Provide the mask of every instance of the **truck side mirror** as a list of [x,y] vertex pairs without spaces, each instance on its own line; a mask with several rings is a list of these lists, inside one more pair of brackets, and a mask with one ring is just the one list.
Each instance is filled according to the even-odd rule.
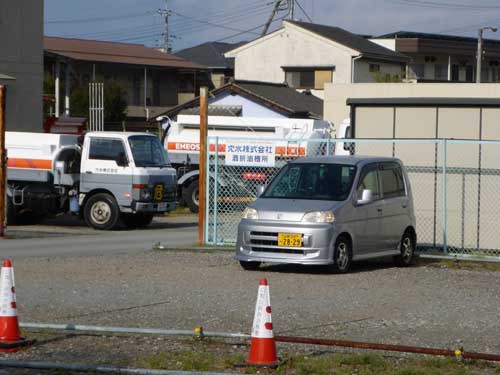
[[116,164],[121,167],[127,167],[128,165],[128,161],[126,156],[124,152],[119,152],[115,160]]
[[371,202],[374,200],[372,191],[368,189],[364,189],[362,192],[362,194],[361,199],[359,199],[357,200],[357,204],[366,204]]
[[257,188],[256,194],[257,198],[261,196],[264,192],[266,187],[266,185],[258,185]]

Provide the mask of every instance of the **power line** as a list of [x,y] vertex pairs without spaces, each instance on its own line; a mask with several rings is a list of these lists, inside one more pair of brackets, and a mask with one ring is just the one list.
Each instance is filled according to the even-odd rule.
[[153,12],[143,12],[141,13],[126,14],[119,16],[98,17],[86,18],[76,19],[56,20],[46,21],[45,24],[57,24],[78,23],[88,23],[108,21],[112,21],[117,20],[134,18],[143,17],[151,14]]
[[441,2],[426,0],[392,0],[392,2],[396,2],[401,4],[418,7],[431,8],[456,9],[469,10],[474,9],[479,10],[477,9],[485,10],[500,9],[500,6],[490,5],[476,5],[464,3],[455,3]]
[[312,18],[309,16],[302,6],[298,0],[296,2],[296,4],[302,12],[307,18],[310,22],[313,22]]
[[[243,35],[250,32],[265,26],[265,24],[262,24],[237,34],[230,35],[226,37],[217,40],[214,42],[220,42],[229,39],[231,39],[238,36]],[[283,20],[287,18],[287,16],[285,16],[272,21],[272,23]]]

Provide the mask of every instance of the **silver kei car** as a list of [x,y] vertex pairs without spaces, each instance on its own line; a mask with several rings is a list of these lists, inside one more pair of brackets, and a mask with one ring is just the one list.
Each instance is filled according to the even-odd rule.
[[387,256],[393,256],[400,265],[407,266],[412,263],[416,242],[416,228],[411,189],[408,177],[401,161],[395,158],[349,156],[313,157],[300,158],[285,165],[255,201],[246,208],[239,223],[235,258],[243,268],[249,270],[258,268],[262,262],[273,263],[290,263],[308,265],[331,265],[337,272],[344,273],[348,271],[352,261]]

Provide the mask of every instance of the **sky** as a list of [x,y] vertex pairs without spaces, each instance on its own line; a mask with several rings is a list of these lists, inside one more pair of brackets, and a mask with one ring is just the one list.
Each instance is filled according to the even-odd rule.
[[[165,2],[170,11],[169,22],[170,45],[174,52],[209,41],[235,42],[254,39],[258,37],[273,8],[274,0],[166,0],[74,0],[45,0],[45,35],[143,44],[153,47],[162,47],[164,38],[164,20],[157,10],[165,8]],[[403,30],[477,37],[477,29],[484,26],[500,26],[500,2],[496,0],[297,0],[302,9],[296,6],[296,19],[305,21],[341,27],[355,33],[377,35]],[[500,32],[494,33],[486,31],[485,38],[500,39]],[[271,30],[278,28],[282,23],[278,20],[272,24]],[[277,18],[286,17],[287,11],[280,11]],[[247,33],[243,31],[254,29]]]

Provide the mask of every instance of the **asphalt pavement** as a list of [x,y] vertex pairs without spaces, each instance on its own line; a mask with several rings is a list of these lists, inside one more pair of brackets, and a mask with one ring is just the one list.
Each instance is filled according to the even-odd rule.
[[187,215],[156,218],[148,228],[137,230],[131,230],[99,231],[86,227],[84,223],[76,218],[70,216],[47,220],[36,225],[9,227],[6,232],[6,238],[0,241],[0,258],[12,257],[10,258],[65,256],[82,256],[116,254],[130,254],[152,249],[153,245],[159,242],[166,247],[185,248],[193,247],[197,241],[197,225],[198,219],[196,215]]

